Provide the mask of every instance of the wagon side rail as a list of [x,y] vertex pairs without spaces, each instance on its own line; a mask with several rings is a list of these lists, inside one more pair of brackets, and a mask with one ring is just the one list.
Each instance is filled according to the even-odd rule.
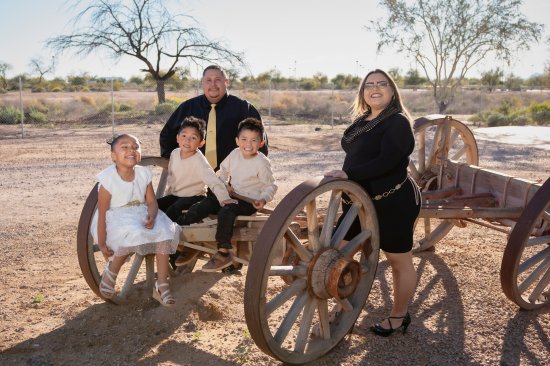
[[472,165],[460,163],[447,159],[441,165],[441,188],[433,191],[423,192],[423,205],[421,210],[420,217],[433,217],[464,220],[504,232],[508,232],[515,224],[525,208],[542,184]]

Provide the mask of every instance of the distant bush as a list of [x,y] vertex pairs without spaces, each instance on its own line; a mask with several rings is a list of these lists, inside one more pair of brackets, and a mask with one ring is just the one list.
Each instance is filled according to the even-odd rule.
[[541,103],[534,103],[530,105],[527,109],[530,114],[533,121],[540,125],[545,125],[550,124],[550,101],[546,101]]
[[89,105],[94,106],[96,105],[96,101],[94,97],[85,95],[81,95],[83,96],[80,96],[80,100],[85,104]]
[[8,107],[4,107],[0,108],[0,124],[15,124],[21,121],[21,115],[20,111],[16,108],[11,106],[6,106]]
[[495,113],[490,113],[487,118],[487,122],[489,127],[504,126],[510,125],[509,117],[502,113],[494,112]]
[[131,111],[133,110],[133,106],[129,104],[125,103],[121,103],[119,106],[118,110],[121,112],[126,112]]
[[169,99],[167,99],[164,103],[160,103],[155,106],[154,114],[158,115],[162,115],[171,114],[176,110],[180,103],[177,102]]
[[44,113],[37,110],[31,110],[29,114],[29,117],[32,121],[40,123],[44,123],[48,121],[48,117],[47,114]]

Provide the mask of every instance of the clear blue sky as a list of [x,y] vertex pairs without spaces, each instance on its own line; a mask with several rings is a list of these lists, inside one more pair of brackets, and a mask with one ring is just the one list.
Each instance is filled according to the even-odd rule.
[[[375,51],[377,37],[363,29],[370,19],[375,19],[384,15],[376,0],[282,0],[272,1],[250,0],[170,0],[170,6],[194,17],[211,38],[224,39],[232,49],[244,52],[253,75],[276,68],[285,76],[311,76],[318,71],[332,77],[339,73],[362,74],[375,67],[389,68],[398,67],[403,72],[415,67],[414,63],[390,50],[378,56]],[[7,72],[8,77],[30,72],[29,61],[35,57],[50,58],[52,54],[45,46],[45,39],[71,31],[70,21],[74,14],[64,0],[0,0],[0,62],[7,62],[12,68]],[[64,54],[59,60],[55,74],[59,76],[74,75],[86,72],[92,75],[129,77],[133,75],[141,75],[138,69],[143,66],[132,59],[122,59],[117,62],[108,57],[95,55],[84,59],[70,54]],[[545,62],[550,61],[550,47],[542,42],[509,67],[499,60],[488,60],[478,66],[469,77],[498,66],[507,74],[511,72],[524,78],[543,71]],[[529,20],[545,24],[545,40],[550,33],[550,0],[524,0],[522,8]]]

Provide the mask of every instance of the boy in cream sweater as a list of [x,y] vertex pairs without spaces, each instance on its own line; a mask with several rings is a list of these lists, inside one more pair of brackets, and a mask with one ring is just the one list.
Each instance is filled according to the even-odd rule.
[[[206,123],[201,119],[193,117],[188,117],[183,120],[177,135],[177,140],[179,147],[173,150],[169,159],[166,195],[158,200],[159,209],[165,212],[170,219],[176,222],[181,215],[183,210],[187,210],[194,204],[205,198],[207,192],[206,185],[213,192],[220,205],[230,202],[237,202],[230,197],[224,184],[217,176],[202,153],[198,150],[205,142]],[[193,258],[196,252],[192,250],[176,252],[171,258],[172,264],[182,252],[190,255],[180,257],[180,261]]]
[[235,203],[225,201],[221,206],[219,200],[209,196],[190,207],[187,213],[178,219],[178,224],[187,225],[198,222],[210,214],[217,214],[218,220],[216,235],[218,251],[201,269],[206,272],[214,272],[232,265],[231,240],[233,232],[233,227],[236,217],[240,215],[250,215],[264,207],[266,203],[272,200],[277,190],[269,159],[262,153],[258,151],[263,145],[264,127],[260,120],[253,118],[247,118],[239,124],[236,140],[237,147],[222,161],[218,174],[222,181],[226,183],[229,192],[237,199]]

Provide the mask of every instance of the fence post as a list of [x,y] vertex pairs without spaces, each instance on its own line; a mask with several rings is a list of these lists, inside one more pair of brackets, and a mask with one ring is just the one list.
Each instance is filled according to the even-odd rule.
[[112,134],[114,137],[115,133],[115,116],[114,97],[114,86],[113,77],[111,77],[111,101],[112,109],[111,113],[112,117]]
[[331,128],[335,127],[334,126],[334,85],[335,84],[331,83],[331,101],[330,105],[331,113]]
[[22,81],[20,76],[19,78],[19,82],[20,100],[20,104],[21,122],[21,136],[23,139],[25,135],[24,130],[24,114],[22,98]]

